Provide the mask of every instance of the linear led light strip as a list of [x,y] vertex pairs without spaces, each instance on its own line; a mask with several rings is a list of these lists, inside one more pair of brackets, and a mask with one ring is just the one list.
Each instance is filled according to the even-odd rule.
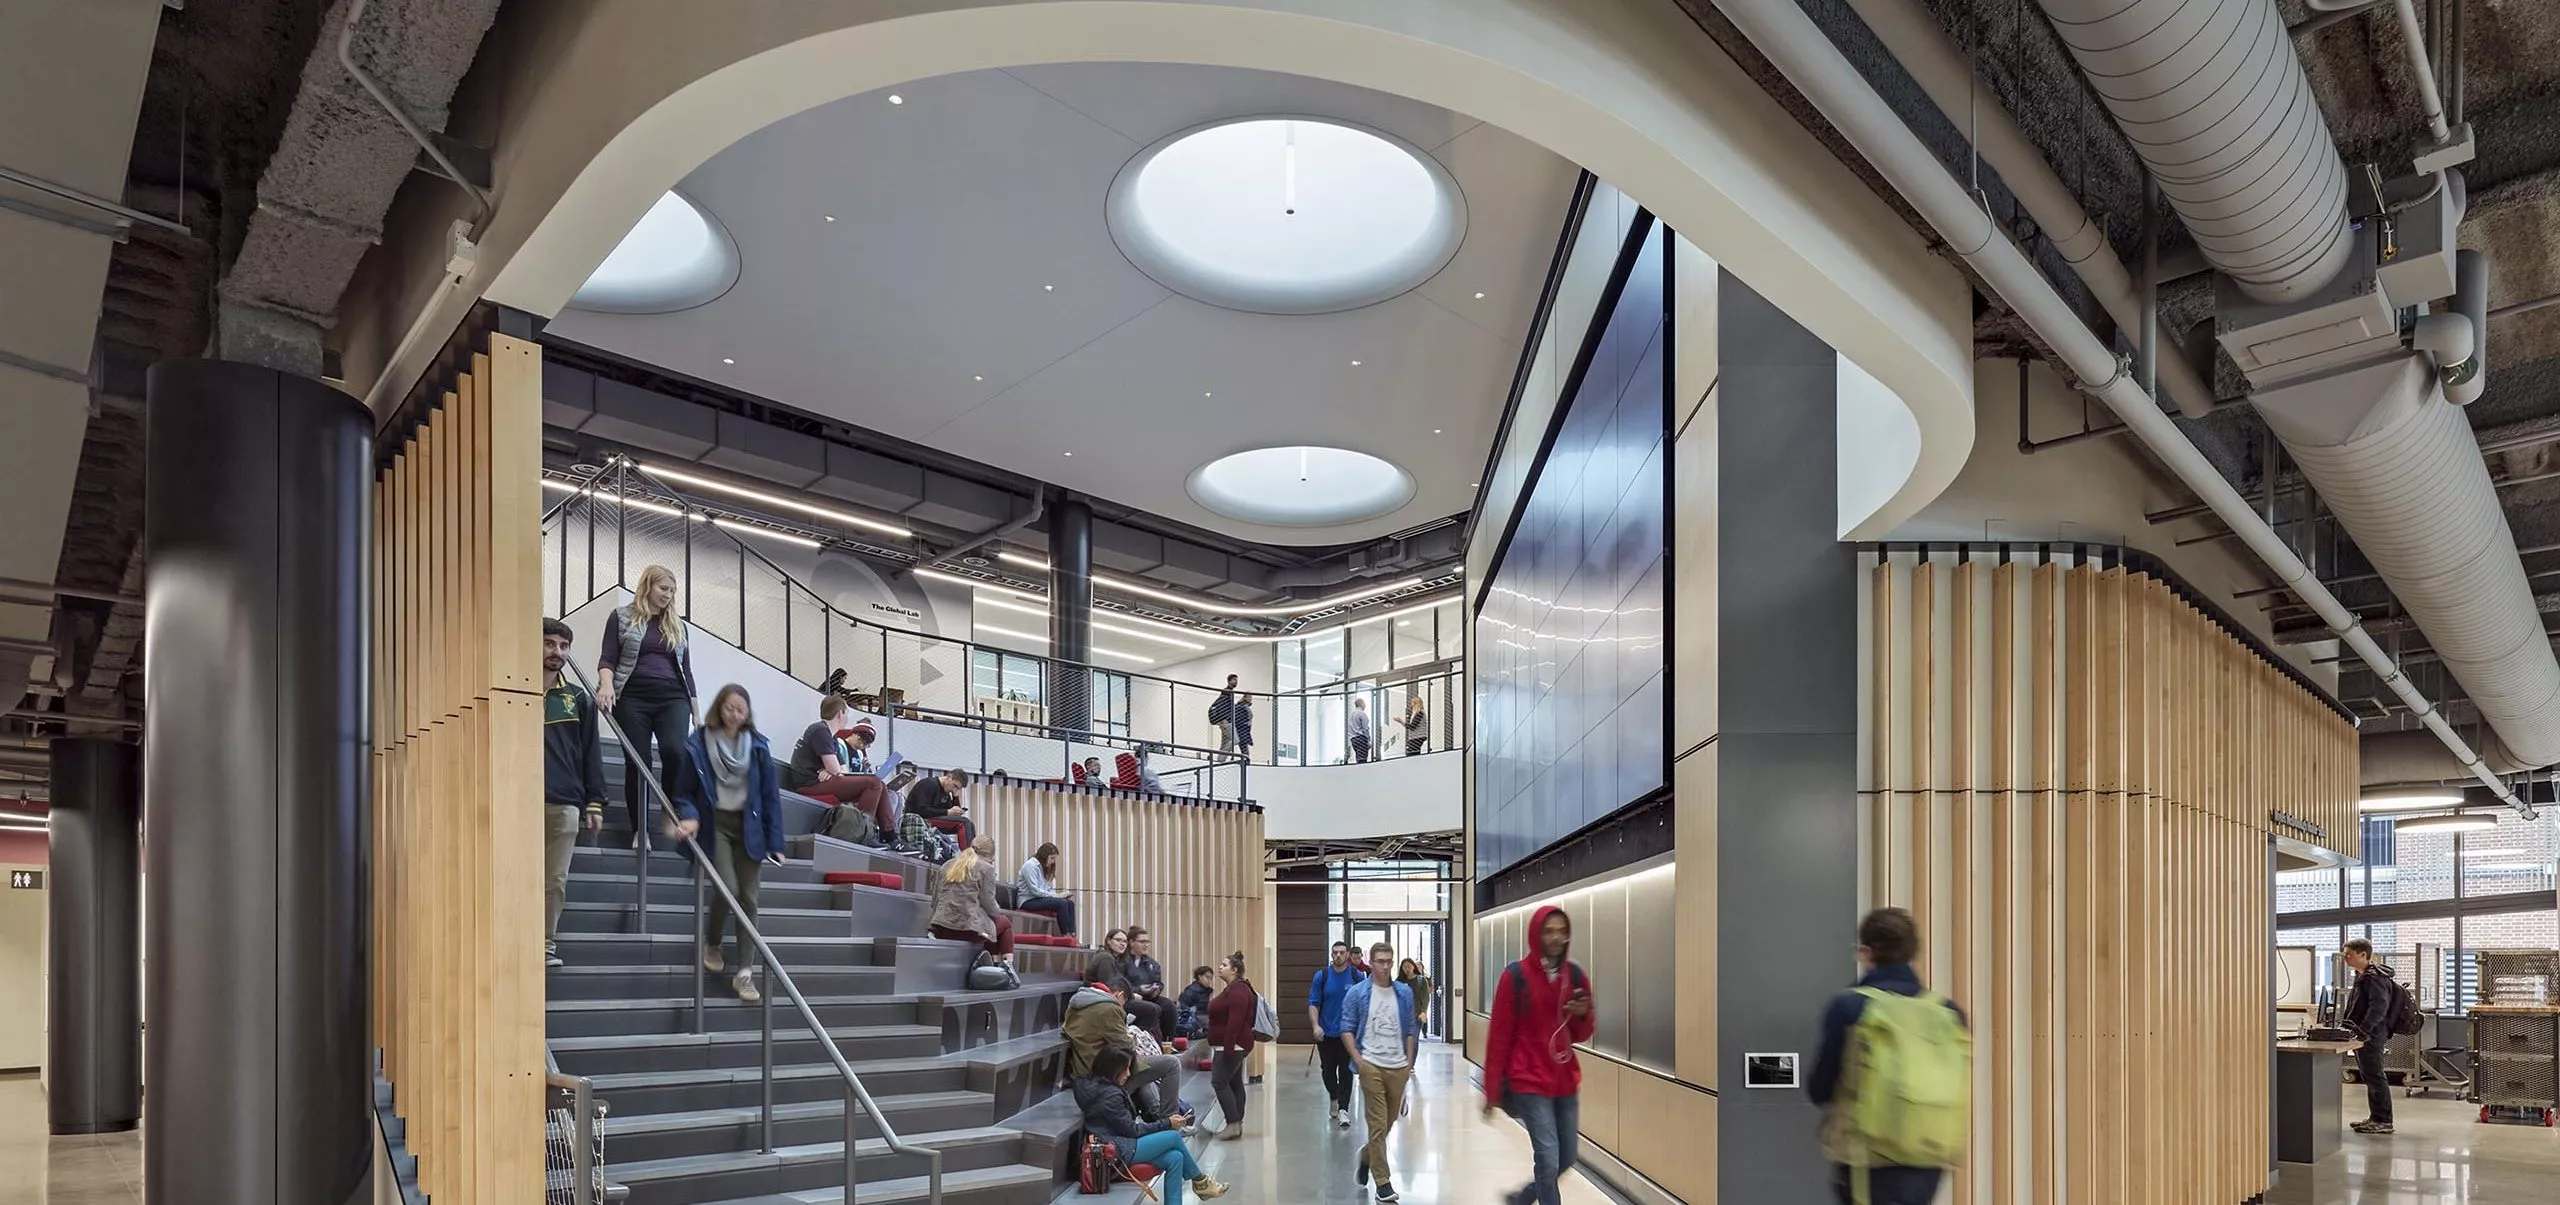
[[[1440,597],[1387,612],[1301,633],[1267,636],[1230,634],[1183,627],[1135,615],[1116,613],[1113,618],[1125,622],[1197,639],[1230,644],[1270,644],[1314,638],[1339,630],[1376,623],[1449,605],[1454,598]],[[1003,596],[1032,602],[1047,603],[1046,595],[918,567],[911,571],[917,576],[974,589],[985,595]],[[1107,627],[1102,621],[1096,619],[1095,627]],[[1044,616],[1049,612],[1044,608],[1036,612]]]
[[[1395,592],[1422,584],[1424,577],[1412,577],[1382,585],[1370,587],[1310,603],[1283,606],[1255,607],[1236,606],[1161,591],[1112,575],[1095,573],[1092,580],[1098,585],[1118,591],[1207,612],[1244,617],[1294,617],[1331,609],[1353,602]],[[1013,564],[1045,571],[1051,567],[1046,559],[1008,551],[1000,551],[997,558]]]
[[[632,499],[597,491],[592,496],[604,502],[665,516],[709,523],[725,530],[758,536],[813,549],[824,547],[822,542],[795,534],[737,521],[684,512],[662,504],[639,499]],[[544,488],[566,493],[576,493],[579,487],[546,477],[541,481]]]
[[[1035,642],[1045,646],[1048,642],[1048,636],[1018,631],[985,624],[973,624],[975,630]],[[1137,654],[1096,646],[1092,650],[1099,655],[1114,657],[1146,665],[1156,664],[1155,659]]]
[[[1125,627],[1095,619],[1091,625],[1096,629],[1139,638],[1198,651],[1205,651],[1206,646],[1195,641],[1168,636],[1129,627]],[[993,607],[1046,618],[1050,612],[1044,607],[1035,607],[999,595],[996,590],[981,591],[978,602]],[[1007,590],[1000,593],[1009,595],[1015,592]]]
[[655,464],[634,462],[637,467],[650,475],[680,484],[713,491],[843,524],[904,538],[913,538],[915,533],[908,527],[852,513],[802,502],[798,500]]

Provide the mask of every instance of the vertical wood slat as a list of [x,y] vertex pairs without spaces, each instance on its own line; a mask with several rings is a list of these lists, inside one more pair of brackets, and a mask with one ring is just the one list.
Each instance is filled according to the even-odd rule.
[[[1909,589],[1904,602],[1871,609],[1869,639],[1910,643],[1895,659],[1875,651],[1872,714],[1893,720],[1869,747],[1904,775],[1870,780],[1871,800],[1910,793],[1912,810],[1870,809],[1869,849],[1891,895],[1923,916],[1923,949],[1939,952],[1923,970],[1969,1009],[1977,1032],[1981,1166],[1957,1175],[1954,1199],[1971,1205],[2090,1201],[2229,1205],[2265,1191],[2268,1130],[2265,963],[2273,895],[2266,850],[2270,807],[2353,828],[2354,730],[2152,578],[2119,570],[1994,567],[1981,650],[1970,567],[1960,562],[1942,574],[1904,559],[1876,579],[1881,590]],[[1970,764],[1979,738],[1986,763],[1977,777]]]
[[1871,860],[1868,893],[1872,905],[1880,906],[1893,898],[1892,839],[1895,828],[1894,792],[1900,784],[1895,763],[1895,698],[1894,571],[1889,561],[1877,565],[1871,573],[1871,595],[1870,806]]

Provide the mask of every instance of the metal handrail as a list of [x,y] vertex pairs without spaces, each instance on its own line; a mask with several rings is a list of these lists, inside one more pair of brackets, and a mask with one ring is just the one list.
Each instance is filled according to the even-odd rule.
[[[690,941],[699,945],[705,884],[727,904],[742,933],[754,947],[770,979],[767,991],[761,993],[761,1133],[764,1153],[773,1154],[773,1042],[771,986],[778,986],[788,995],[828,1059],[844,1081],[847,1100],[843,1162],[846,1205],[855,1203],[858,1135],[857,1114],[869,1116],[891,1152],[927,1158],[929,1169],[928,1205],[941,1205],[943,1198],[943,1163],[941,1151],[904,1142],[862,1083],[850,1063],[734,893],[712,872],[708,855],[691,836],[679,842],[692,856],[696,886],[696,918]],[[681,819],[664,785],[646,758],[625,756],[625,772],[638,771],[661,812],[672,822]],[[651,851],[644,844],[634,852],[639,866],[638,916],[643,936],[649,935],[647,867]],[[690,951],[696,981],[694,1033],[703,1033],[704,993],[700,950]],[[632,747],[607,708],[595,712],[628,753]],[[563,665],[585,690],[594,690],[584,671],[571,660]]]
[[594,1090],[591,1078],[563,1074],[545,1050],[547,1061],[551,1064],[546,1073],[546,1085],[570,1092],[572,1100],[572,1205],[596,1205],[594,1149]]

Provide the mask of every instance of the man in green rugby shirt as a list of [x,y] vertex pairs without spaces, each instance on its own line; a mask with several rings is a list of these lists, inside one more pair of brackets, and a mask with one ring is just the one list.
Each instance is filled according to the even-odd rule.
[[592,831],[602,828],[604,802],[604,775],[595,705],[589,694],[562,673],[575,635],[570,627],[557,619],[544,619],[543,644],[547,689],[544,705],[544,793],[546,824],[546,967],[564,966],[557,950],[558,925],[565,902],[569,869],[581,828]]

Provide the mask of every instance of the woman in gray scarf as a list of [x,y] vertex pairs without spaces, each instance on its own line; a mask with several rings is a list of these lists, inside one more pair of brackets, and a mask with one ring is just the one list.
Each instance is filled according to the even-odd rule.
[[[690,771],[676,785],[678,820],[671,835],[697,843],[723,886],[735,896],[748,924],[755,920],[761,867],[784,861],[779,778],[766,738],[754,728],[750,699],[745,688],[732,683],[720,689],[690,741]],[[731,909],[715,894],[707,911],[701,954],[704,970],[717,974],[730,965],[723,952]],[[753,1004],[761,998],[752,976],[753,950],[742,929],[733,987],[739,999]]]

